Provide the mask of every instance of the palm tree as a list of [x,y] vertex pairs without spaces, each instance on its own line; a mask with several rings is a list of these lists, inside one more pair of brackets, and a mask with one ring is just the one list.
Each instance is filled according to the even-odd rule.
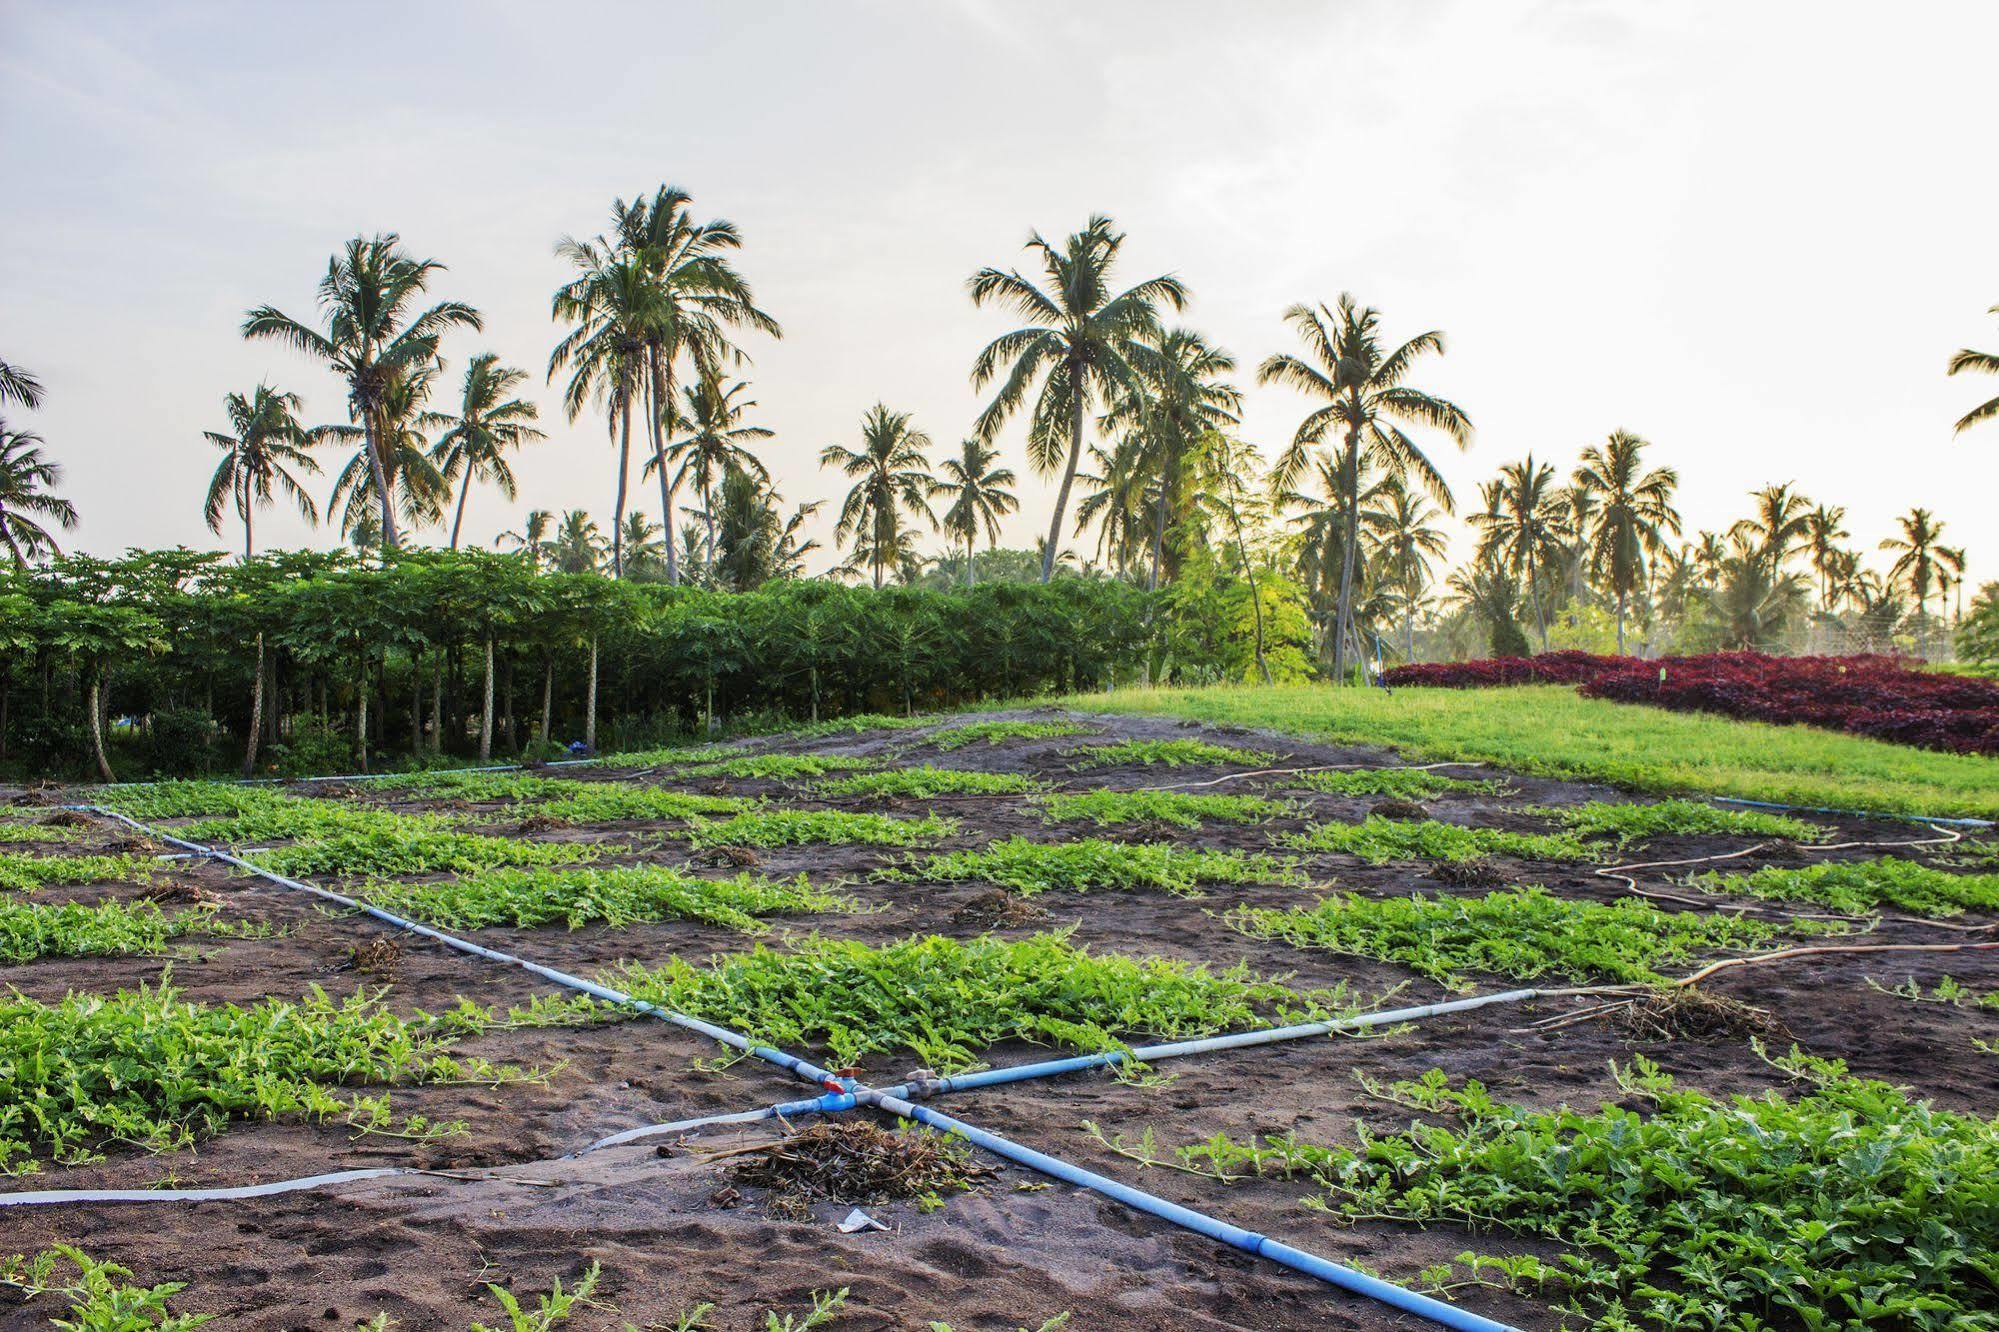
[[1016,483],[1015,473],[1009,468],[996,467],[997,449],[976,436],[963,439],[959,458],[947,458],[940,464],[941,479],[934,484],[933,494],[951,497],[951,503],[940,521],[944,530],[964,540],[966,556],[965,580],[968,587],[974,584],[975,540],[983,527],[990,545],[997,547],[1000,519],[1018,510],[1018,500],[1010,488]]
[[410,309],[443,265],[432,259],[414,259],[401,249],[399,236],[389,232],[367,239],[356,237],[331,259],[317,297],[327,324],[324,332],[307,326],[268,305],[250,310],[242,329],[243,337],[276,339],[321,360],[348,384],[350,415],[360,426],[378,509],[382,543],[391,549],[399,545],[389,460],[383,450],[384,410],[395,383],[434,361],[442,334],[454,325],[481,329],[479,312],[461,302],[441,302],[411,317]]
[[570,510],[564,514],[549,552],[555,571],[571,574],[597,572],[603,553],[604,542],[597,525],[584,510]]
[[1113,295],[1110,277],[1125,238],[1107,217],[1096,215],[1059,250],[1034,232],[1024,247],[1037,256],[1047,281],[1046,291],[1016,270],[980,269],[967,283],[974,306],[998,303],[1014,310],[1028,325],[995,338],[978,356],[971,375],[974,388],[982,388],[1011,366],[993,399],[976,420],[975,433],[989,443],[1022,405],[1038,376],[1042,385],[1030,418],[1027,444],[1030,461],[1041,475],[1062,471],[1047,542],[1043,545],[1043,583],[1052,578],[1070,494],[1082,454],[1085,416],[1091,405],[1137,387],[1131,359],[1137,340],[1157,328],[1160,305],[1183,309],[1188,295],[1177,277],[1161,274]]
[[1968,556],[1964,547],[1937,546],[1937,562],[1939,566],[1939,605],[1941,614],[1952,590],[1957,592],[1954,619],[1961,621],[1963,616],[1962,591],[1966,580],[1964,576]]
[[318,523],[318,507],[290,468],[317,475],[321,468],[307,451],[324,437],[322,432],[307,430],[296,418],[302,404],[298,395],[276,392],[260,384],[249,398],[233,392],[224,399],[233,434],[205,431],[204,437],[225,452],[211,480],[203,511],[210,530],[220,534],[225,507],[233,500],[244,529],[244,559],[254,554],[253,513],[257,504],[272,504],[277,490],[286,492],[308,523]]
[[[715,558],[716,534],[714,491],[717,480],[734,467],[767,482],[769,473],[747,447],[749,441],[773,438],[774,432],[767,428],[742,424],[744,415],[758,404],[742,397],[750,387],[740,380],[725,387],[714,375],[705,375],[684,389],[685,410],[676,422],[690,429],[687,437],[667,446],[664,460],[680,464],[669,491],[690,480],[700,497],[706,531],[704,563],[712,569]],[[658,459],[649,460],[644,470],[649,473],[657,470]]]
[[[1963,372],[1999,374],[1999,355],[1963,348],[1953,355],[1949,363],[1947,373],[1953,376]],[[1978,424],[1999,417],[1999,395],[1974,407],[1958,420],[1953,433],[1960,433]],[[1994,306],[1987,313],[1999,314],[1999,306]]]
[[1145,515],[1151,506],[1148,497],[1150,488],[1144,444],[1138,436],[1127,434],[1107,448],[1095,443],[1089,447],[1092,471],[1077,473],[1088,492],[1076,507],[1076,530],[1085,531],[1094,523],[1100,527],[1096,554],[1111,568],[1126,576],[1138,567],[1145,545]]
[[612,575],[620,578],[623,572],[622,527],[628,491],[632,412],[647,388],[647,339],[659,321],[658,294],[642,261],[604,241],[580,242],[564,237],[556,251],[577,270],[577,276],[557,290],[552,302],[552,317],[575,325],[552,352],[547,370],[550,382],[565,368],[573,370],[563,396],[567,417],[573,422],[592,400],[604,408],[609,435],[619,453],[612,536]]
[[534,509],[526,513],[521,531],[501,533],[495,540],[495,546],[511,545],[527,554],[530,567],[538,571],[549,548],[549,533],[555,519],[550,510]]
[[1439,516],[1424,496],[1414,492],[1397,479],[1383,486],[1380,498],[1380,521],[1375,532],[1379,556],[1392,585],[1400,597],[1403,611],[1403,643],[1405,660],[1413,660],[1413,616],[1433,578],[1432,561],[1444,559],[1448,550],[1448,538],[1433,522]]
[[931,443],[927,435],[912,426],[908,413],[894,413],[878,402],[863,418],[861,450],[856,451],[837,444],[827,446],[821,453],[821,466],[839,466],[848,477],[859,478],[845,498],[836,530],[840,539],[854,541],[856,562],[865,561],[872,571],[874,587],[881,588],[885,566],[901,562],[914,537],[903,521],[904,510],[938,524],[928,498],[935,483],[925,454]]
[[817,541],[803,537],[802,528],[822,506],[818,501],[798,505],[788,519],[780,517],[781,496],[764,480],[735,468],[725,472],[719,492],[717,583],[738,591],[748,591],[769,581],[802,577],[804,557],[819,546]]
[[1548,629],[1542,598],[1541,574],[1551,560],[1560,559],[1564,535],[1561,503],[1552,465],[1537,464],[1530,453],[1522,462],[1502,465],[1497,483],[1497,506],[1472,517],[1472,523],[1482,529],[1480,555],[1488,555],[1525,583],[1543,652],[1548,649]]
[[1753,515],[1737,522],[1730,530],[1730,536],[1741,534],[1774,569],[1781,571],[1808,542],[1813,509],[1812,502],[1793,490],[1789,482],[1765,487],[1752,493]]
[[621,537],[627,577],[639,581],[656,581],[665,578],[667,563],[662,525],[654,522],[641,511],[634,510],[626,514]]
[[1832,602],[1833,576],[1840,562],[1837,558],[1842,551],[1838,544],[1851,535],[1843,526],[1846,511],[1843,506],[1830,506],[1819,504],[1807,515],[1805,535],[1806,550],[1813,570],[1820,580],[1821,604],[1830,610]]
[[1668,549],[1667,536],[1680,534],[1681,520],[1671,501],[1679,478],[1672,468],[1641,469],[1645,441],[1621,429],[1612,433],[1604,444],[1587,447],[1573,478],[1575,488],[1596,498],[1587,534],[1591,567],[1605,579],[1616,596],[1618,653],[1625,653],[1625,624],[1628,599],[1642,585],[1649,562]]
[[516,480],[505,456],[508,451],[547,437],[529,422],[539,419],[535,403],[506,396],[528,377],[526,371],[501,365],[496,353],[482,353],[468,363],[461,390],[461,402],[456,416],[435,416],[434,422],[446,428],[431,447],[431,459],[447,486],[456,481],[460,488],[451,531],[450,549],[458,549],[469,488],[475,479],[493,481],[509,501],[516,497]]
[[679,578],[672,527],[673,493],[678,479],[669,477],[666,466],[674,415],[674,377],[681,358],[688,358],[700,378],[714,377],[724,360],[739,364],[746,359],[728,338],[732,330],[747,327],[781,338],[780,324],[755,304],[752,289],[723,253],[741,248],[741,235],[732,223],[719,219],[696,224],[689,213],[690,194],[671,185],[661,185],[650,200],[615,201],[612,216],[620,249],[637,258],[653,289],[643,333],[653,460],[659,483],[666,527],[670,582]]
[[44,393],[43,387],[38,377],[22,368],[0,360],[0,406],[11,401],[31,410],[39,407]]
[[1154,489],[1149,590],[1159,586],[1169,511],[1178,514],[1186,507],[1179,494],[1187,461],[1196,443],[1209,434],[1222,432],[1238,424],[1242,394],[1220,378],[1235,371],[1235,359],[1191,329],[1158,330],[1136,341],[1128,357],[1138,376],[1137,383],[1117,399],[1104,421],[1109,428],[1122,427],[1136,434],[1148,459]]
[[[435,361],[404,369],[385,382],[377,404],[374,448],[369,450],[365,429],[351,424],[317,427],[316,438],[353,445],[357,452],[337,474],[328,505],[328,515],[338,512],[342,529],[350,534],[363,525],[368,511],[374,462],[379,460],[401,524],[416,529],[442,520],[449,497],[449,486],[431,459],[431,444],[425,432],[451,420],[427,408],[443,363]],[[379,514],[365,523],[381,546]]]
[[1899,535],[1884,539],[1878,549],[1899,552],[1889,572],[1889,577],[1907,587],[1916,599],[1918,615],[1926,614],[1929,591],[1938,580],[1942,569],[1940,554],[1943,523],[1936,521],[1929,510],[1918,507],[1898,519]]
[[1359,307],[1350,294],[1341,294],[1335,307],[1295,305],[1284,316],[1305,343],[1306,357],[1280,353],[1267,358],[1258,369],[1258,383],[1283,383],[1325,402],[1306,416],[1272,470],[1273,490],[1287,492],[1307,467],[1313,450],[1339,432],[1336,493],[1345,510],[1345,538],[1338,593],[1334,656],[1334,676],[1344,679],[1348,640],[1353,630],[1353,578],[1364,471],[1377,470],[1399,479],[1413,474],[1423,490],[1447,513],[1453,510],[1451,494],[1440,473],[1400,426],[1404,422],[1437,429],[1462,447],[1469,446],[1473,425],[1459,406],[1403,383],[1418,358],[1445,350],[1441,332],[1422,332],[1384,355],[1379,338],[1380,316],[1376,309]]
[[1740,523],[1731,531],[1727,552],[1719,561],[1717,581],[1709,596],[1723,628],[1726,648],[1758,650],[1777,646],[1783,632],[1809,595],[1806,581],[1798,574],[1784,571],[1782,560],[1753,523]]
[[41,453],[42,438],[31,431],[9,429],[0,419],[0,545],[4,545],[17,568],[25,566],[29,560],[61,552],[45,522],[73,531],[79,518],[74,505],[50,492],[61,480],[62,468]]

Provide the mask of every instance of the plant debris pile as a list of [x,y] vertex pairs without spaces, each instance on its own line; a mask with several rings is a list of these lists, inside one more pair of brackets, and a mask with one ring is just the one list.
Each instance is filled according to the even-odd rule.
[[862,1120],[835,1120],[816,1124],[736,1157],[728,1168],[734,1183],[767,1189],[811,1201],[850,1204],[937,1198],[950,1191],[969,1191],[998,1172],[971,1159],[967,1151],[946,1137],[923,1130],[892,1131]]

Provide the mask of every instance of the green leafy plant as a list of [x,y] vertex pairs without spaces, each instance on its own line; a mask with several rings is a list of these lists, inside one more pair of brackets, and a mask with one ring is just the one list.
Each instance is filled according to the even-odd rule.
[[1451,777],[1421,767],[1332,770],[1301,774],[1288,780],[1300,787],[1328,794],[1353,797],[1386,796],[1414,799],[1451,794],[1492,794],[1504,789],[1503,783],[1491,780],[1470,780]]
[[867,773],[815,783],[813,794],[828,798],[860,797],[925,799],[941,795],[997,795],[1033,793],[1045,789],[1045,783],[1020,774],[945,769],[924,766]]
[[127,854],[38,856],[22,853],[0,851],[0,890],[31,892],[43,886],[70,886],[103,882],[144,882],[157,870],[157,863],[149,857]]
[[860,844],[910,847],[932,844],[956,831],[956,821],[933,815],[915,819],[902,819],[880,814],[829,810],[752,810],[722,821],[694,820],[685,834],[694,847],[736,846],[765,847],[811,844],[836,845]]
[[1064,756],[1081,760],[1084,766],[1163,766],[1172,767],[1210,765],[1256,766],[1271,763],[1271,754],[1186,738],[1156,740],[1129,740],[1107,744],[1074,748],[1063,751]]
[[1222,972],[1175,960],[1092,953],[1052,933],[1025,940],[913,938],[878,947],[854,941],[809,937],[782,953],[757,945],[752,952],[714,957],[704,967],[676,958],[652,970],[628,963],[612,974],[610,982],[640,998],[663,1004],[788,1049],[822,1042],[842,1064],[857,1064],[867,1056],[906,1051],[937,1070],[969,1068],[982,1051],[1004,1040],[1023,1039],[1094,1051],[1119,1049],[1122,1034],[1178,1038],[1336,1014],[1349,1008],[1343,990],[1300,992],[1257,978],[1240,966]]
[[1823,840],[1828,833],[1824,827],[1799,819],[1763,811],[1723,809],[1697,800],[1669,799],[1647,804],[1623,802],[1595,802],[1537,810],[1559,822],[1580,837],[1612,839],[1623,845],[1666,835],[1720,835],[1778,839],[1805,842]]
[[841,912],[857,909],[851,899],[814,890],[803,875],[790,883],[745,875],[713,880],[663,866],[491,869],[459,878],[412,884],[385,882],[367,884],[358,894],[377,906],[442,928],[531,927],[560,923],[572,929],[589,923],[616,926],[673,918],[697,920],[749,933],[764,932],[763,917],[788,913]]
[[979,850],[953,852],[877,874],[884,879],[990,882],[1020,893],[1114,889],[1155,889],[1183,895],[1196,895],[1200,885],[1266,883],[1301,885],[1306,881],[1291,859],[1261,853],[1187,850],[1162,844],[1120,842],[1092,837],[1059,843],[1037,843],[1016,836]]
[[262,867],[285,876],[378,876],[446,873],[469,874],[501,867],[573,864],[599,859],[600,849],[589,845],[496,837],[428,827],[399,827],[365,831],[338,832],[316,840],[258,853],[254,860]]
[[1912,977],[1899,986],[1891,988],[1881,986],[1870,978],[1867,983],[1874,989],[1912,1002],[1957,1007],[1969,1006],[1999,1009],[1999,989],[1981,994],[1960,980],[1947,974],[1938,979],[1933,988],[1926,991],[1918,979]]
[[67,1332],[189,1332],[211,1321],[212,1315],[173,1314],[168,1302],[185,1288],[185,1283],[164,1283],[148,1286],[134,1285],[131,1270],[112,1263],[96,1261],[73,1246],[62,1244],[32,1256],[18,1255],[0,1262],[0,1287],[14,1289],[29,1299],[52,1295],[67,1302],[67,1317],[50,1317],[49,1325]]
[[1158,790],[1121,791],[1102,790],[1076,794],[1048,794],[1036,799],[1047,823],[1087,821],[1102,826],[1147,822],[1156,822],[1186,829],[1198,829],[1203,822],[1256,823],[1291,812],[1291,807],[1283,802],[1252,796],[1204,794]]
[[288,802],[293,798],[271,787],[208,781],[164,781],[104,788],[92,794],[92,802],[142,821],[241,814]]
[[1066,721],[985,721],[956,725],[940,730],[925,738],[926,742],[941,750],[952,751],[978,743],[990,746],[1013,740],[1038,740],[1070,737],[1097,733],[1097,728]]
[[800,1315],[786,1314],[781,1319],[776,1311],[767,1311],[764,1332],[812,1332],[829,1324],[844,1308],[849,1297],[849,1288],[843,1287],[836,1291],[812,1292],[812,1308]]
[[1810,902],[1849,914],[1866,914],[1888,907],[1927,916],[1950,917],[1966,911],[1999,912],[1999,873],[1957,873],[1886,855],[1874,860],[1824,863],[1800,868],[1766,867],[1747,873],[1708,872],[1692,881],[1708,891],[1751,896],[1770,900]]
[[1283,909],[1241,907],[1228,914],[1228,924],[1249,936],[1397,963],[1456,988],[1468,988],[1471,975],[1490,974],[1529,981],[1550,974],[1577,981],[1658,982],[1661,966],[1693,962],[1717,951],[1761,948],[1780,934],[1774,925],[1738,916],[1663,911],[1634,899],[1605,904],[1553,897],[1540,887],[1496,892],[1477,898],[1415,895],[1385,899],[1338,893],[1310,907]]
[[489,1282],[486,1289],[500,1307],[507,1321],[501,1328],[474,1321],[469,1332],[545,1332],[569,1320],[579,1306],[588,1306],[601,1276],[600,1265],[593,1262],[571,1288],[565,1290],[560,1277],[553,1279],[550,1290],[535,1295],[531,1307],[525,1306],[508,1288]]
[[0,901],[0,964],[20,964],[48,957],[95,956],[162,953],[176,939],[207,930],[214,921],[211,911],[191,909],[167,912],[150,902],[123,902],[43,904]]
[[1460,862],[1483,856],[1502,855],[1527,860],[1574,862],[1594,860],[1596,853],[1573,833],[1553,834],[1518,833],[1498,829],[1469,827],[1432,820],[1397,820],[1371,815],[1360,824],[1330,823],[1316,824],[1301,833],[1283,836],[1282,844],[1297,850],[1347,853],[1373,864],[1422,859]]
[[781,781],[823,777],[834,772],[868,771],[881,766],[881,759],[860,756],[801,754],[768,754],[701,763],[679,769],[678,775],[684,778],[713,777],[750,780],[755,779]]
[[238,813],[194,820],[175,829],[175,834],[187,840],[222,846],[235,846],[352,834],[378,833],[404,835],[450,829],[456,820],[438,813],[407,814],[341,799],[288,799],[250,807]]
[[43,843],[72,841],[76,836],[76,829],[43,823],[29,823],[0,819],[0,843]]

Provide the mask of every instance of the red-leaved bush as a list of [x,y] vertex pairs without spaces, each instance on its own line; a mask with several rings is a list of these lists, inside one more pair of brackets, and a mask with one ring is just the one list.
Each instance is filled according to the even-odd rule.
[[1999,683],[1924,671],[1888,656],[1782,657],[1750,652],[1722,653],[1648,660],[1566,651],[1537,656],[1402,666],[1385,673],[1387,684],[1460,688],[1529,683],[1575,684],[1585,696],[1780,723],[1803,723],[1934,749],[1999,755]]

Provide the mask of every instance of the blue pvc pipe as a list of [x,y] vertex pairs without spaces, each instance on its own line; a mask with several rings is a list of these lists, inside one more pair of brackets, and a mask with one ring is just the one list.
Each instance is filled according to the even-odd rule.
[[1911,822],[1950,827],[1989,829],[1995,826],[1994,821],[1975,818],[1950,818],[1933,816],[1806,806],[1723,796],[1710,797],[1717,802],[1762,809],[1858,818]]
[[1475,1314],[1129,1186],[1108,1177],[1022,1145],[919,1104],[866,1089],[855,1090],[860,1102],[961,1138],[982,1149],[1071,1184],[1102,1194],[1134,1209],[1376,1301],[1461,1332],[1521,1332],[1512,1326]]

